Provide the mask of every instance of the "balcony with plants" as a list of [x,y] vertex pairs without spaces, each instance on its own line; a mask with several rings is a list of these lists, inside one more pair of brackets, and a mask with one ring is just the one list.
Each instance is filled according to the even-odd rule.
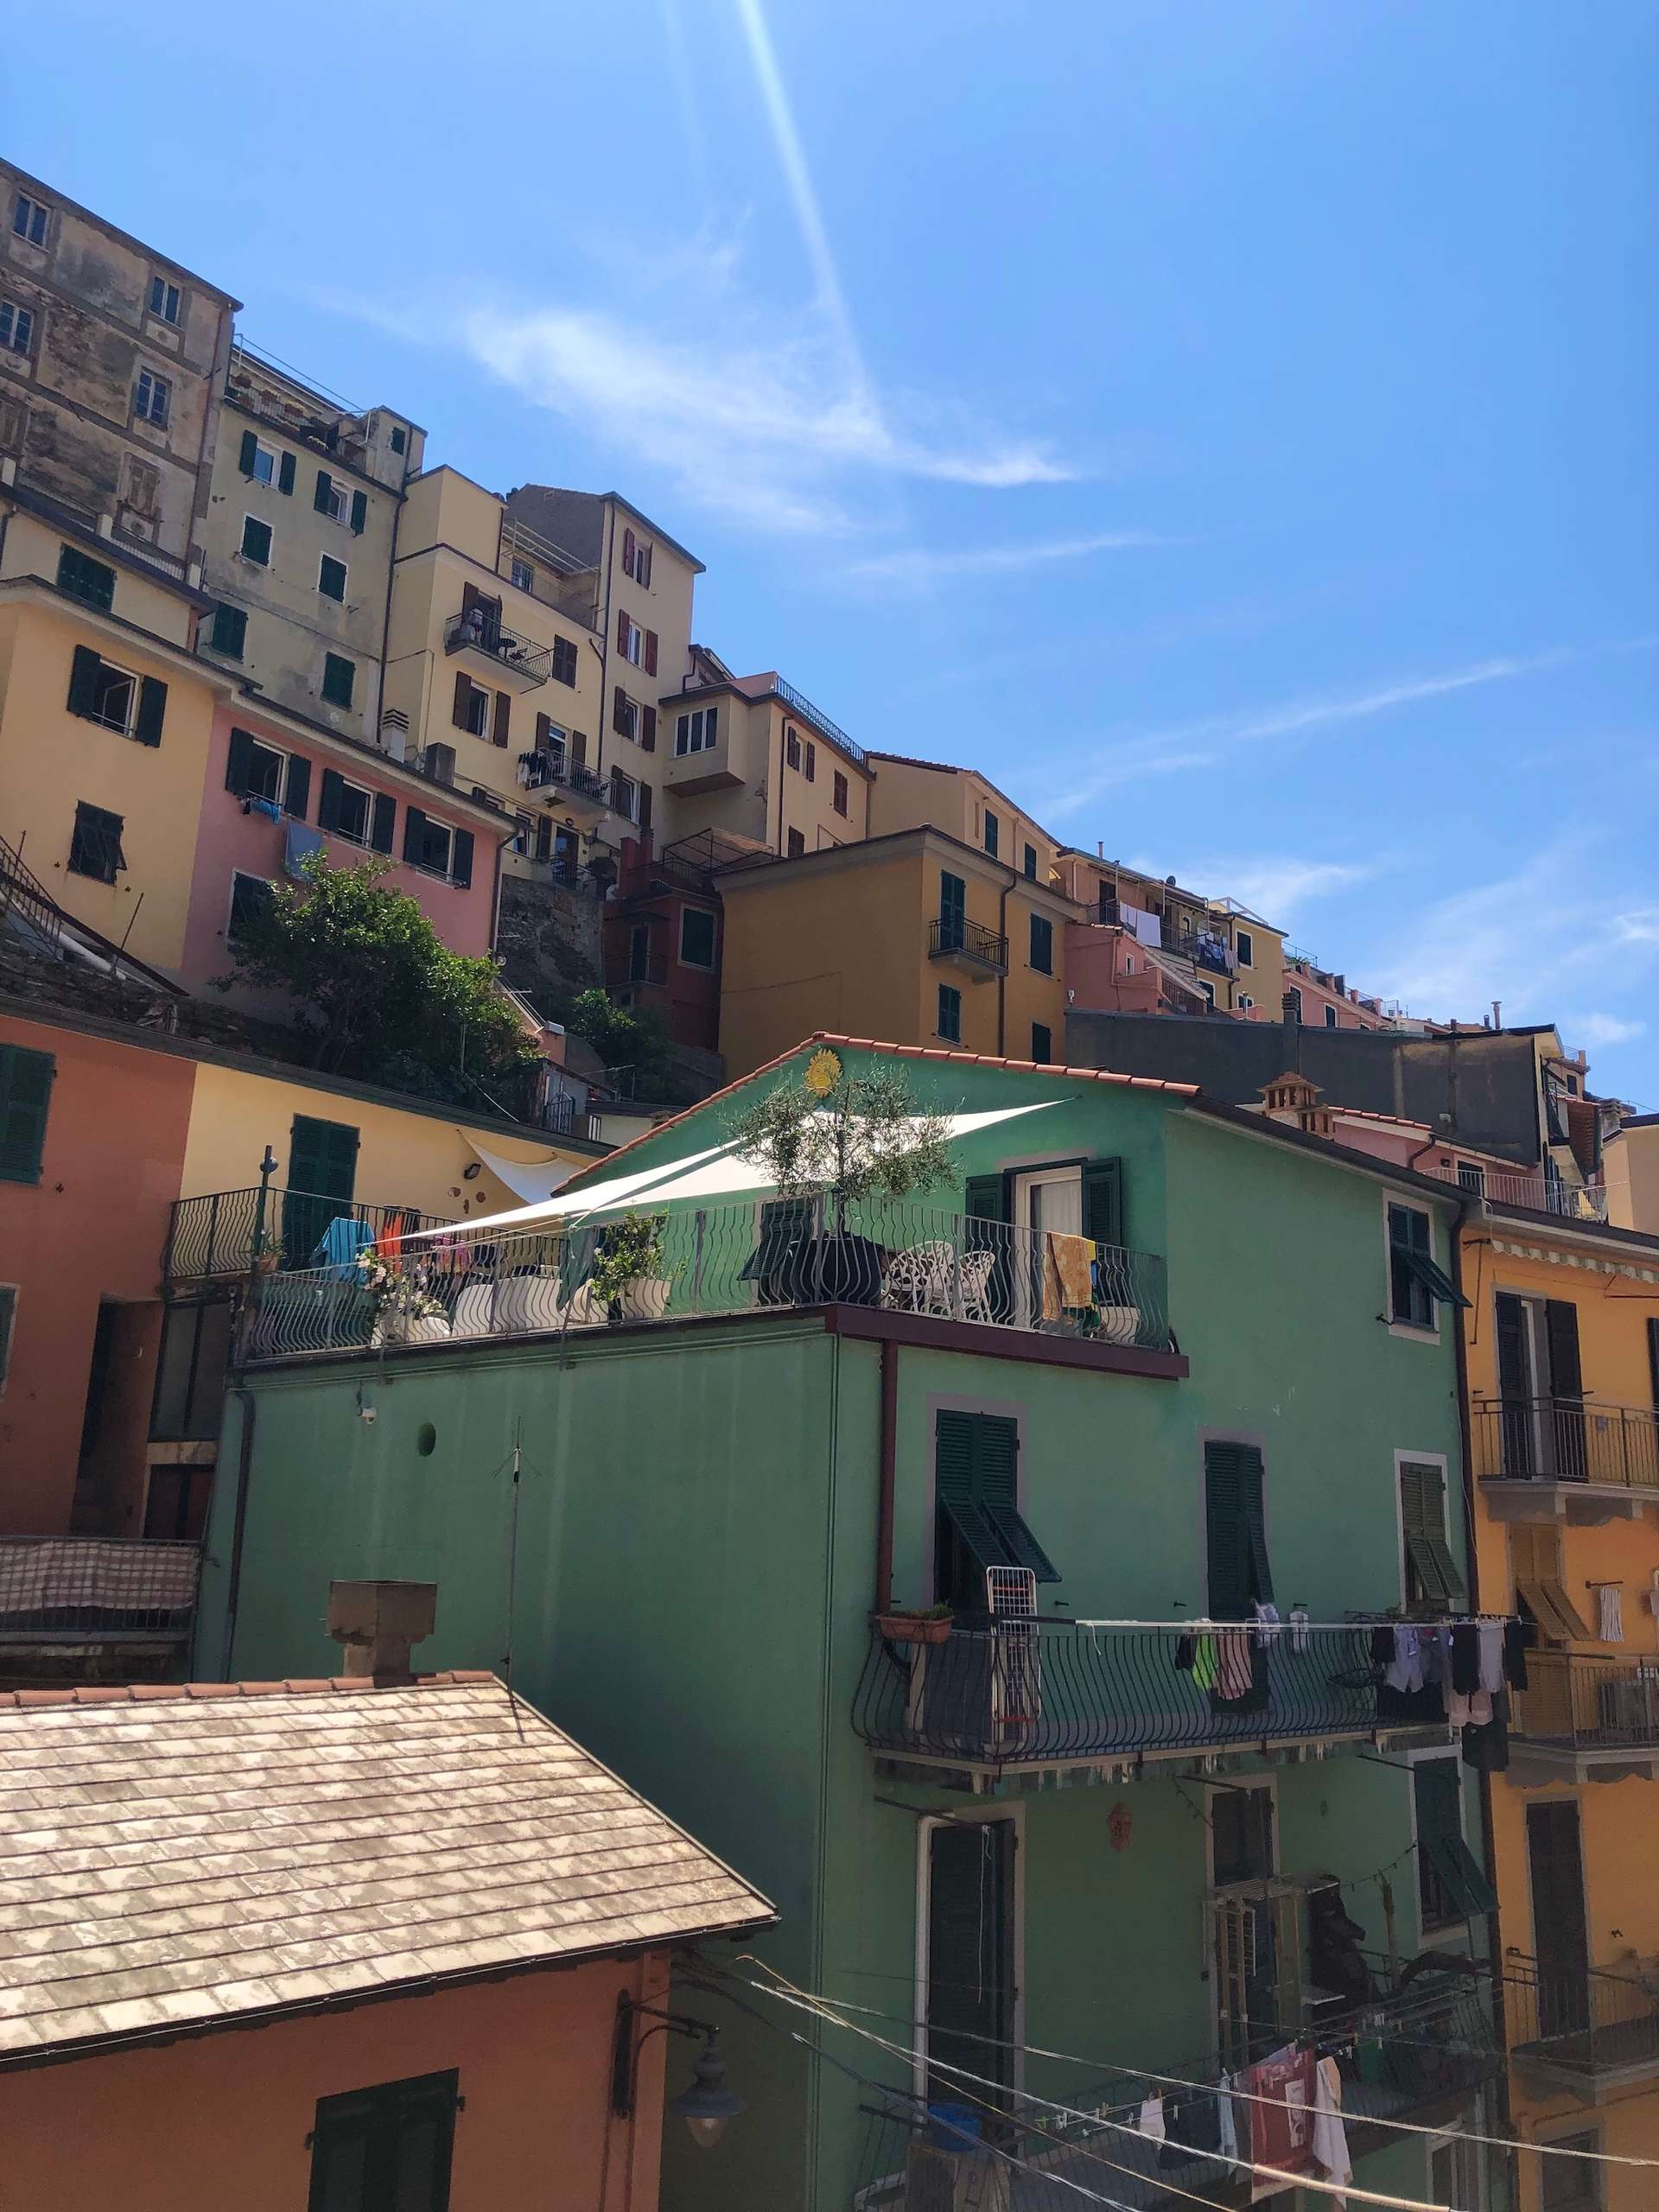
[[404,1236],[444,1226],[446,1218],[406,1206],[354,1201],[271,1185],[199,1195],[174,1202],[162,1262],[162,1279],[173,1287],[299,1271],[325,1259],[334,1263],[370,1245],[395,1249]]

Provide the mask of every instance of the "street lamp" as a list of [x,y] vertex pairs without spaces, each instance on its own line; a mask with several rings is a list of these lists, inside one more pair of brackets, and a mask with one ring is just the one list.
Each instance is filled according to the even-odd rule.
[[[694,2083],[669,2102],[666,2109],[684,2120],[693,2141],[702,2149],[712,2149],[722,2137],[728,2120],[747,2110],[746,2100],[725,2086],[725,2063],[718,2048],[718,2027],[703,2020],[671,2013],[639,2002],[625,1992],[619,1993],[613,2035],[611,2107],[617,2117],[632,2118],[635,2108],[639,2055],[645,2041],[652,2033],[671,2032],[704,2038],[704,2048],[696,2062]],[[659,2024],[635,2038],[634,2021],[643,2014]]]

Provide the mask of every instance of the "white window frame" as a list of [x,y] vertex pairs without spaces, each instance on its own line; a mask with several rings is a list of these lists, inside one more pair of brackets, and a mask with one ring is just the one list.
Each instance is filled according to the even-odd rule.
[[624,613],[624,620],[626,626],[622,652],[623,657],[629,664],[637,667],[643,665],[644,632],[639,625]]
[[[41,202],[32,195],[19,189],[15,192],[12,227],[12,234],[20,237],[26,242],[43,249],[47,245],[50,231],[52,209],[48,203]],[[36,218],[38,221],[39,235],[35,235]]]
[[[714,973],[716,964],[716,950],[718,941],[718,925],[716,917],[711,910],[686,906],[682,907],[677,955],[678,963],[696,972],[709,974]],[[707,962],[689,958],[685,950],[685,924],[688,917],[694,913],[706,917],[711,925],[710,957]]]
[[0,1281],[0,1397],[4,1395],[9,1373],[17,1313],[21,1300],[21,1286],[16,1283]]
[[637,823],[639,785],[638,779],[628,776],[626,772],[613,770],[613,775],[620,775],[627,792],[626,800],[620,806],[616,805],[613,784],[607,783],[607,801],[613,811],[620,812],[626,819]]
[[349,525],[352,492],[350,486],[330,476],[328,493],[329,505],[327,518],[336,523]]
[[372,830],[374,793],[368,788],[357,785],[341,779],[342,795],[361,799],[364,810],[363,830],[360,838],[340,825],[324,834],[338,836],[362,849],[369,849]]
[[1459,2125],[1425,2139],[1424,2190],[1426,2201],[1440,2202],[1435,2194],[1434,2167],[1436,2156],[1450,2149],[1457,2171],[1455,2198],[1446,2199],[1471,2212],[1481,2212],[1487,2202],[1484,2164],[1470,2132],[1480,2129],[1484,2117],[1478,2101],[1461,2116]]
[[[467,696],[467,718],[465,732],[486,741],[490,740],[494,709],[494,696],[488,689],[473,683]],[[475,728],[473,718],[481,704],[481,723]]]
[[1012,1878],[1012,1977],[1013,1980],[1011,2088],[1016,2098],[1024,2095],[1026,2017],[1026,1930],[1025,1886],[1027,1806],[1023,1802],[998,1802],[985,1807],[963,1808],[947,1815],[925,1815],[916,1822],[917,1840],[912,2051],[912,2089],[918,2099],[925,2097],[928,2064],[926,2010],[930,1964],[931,1834],[939,1827],[992,1821],[1010,1821],[1014,1828]]
[[26,359],[31,353],[35,316],[35,311],[9,296],[0,301],[0,317],[10,315],[10,326],[0,334],[0,349]]
[[[334,603],[344,606],[349,588],[349,564],[326,552],[319,554],[316,588],[319,595],[330,598]],[[331,594],[324,592],[322,586],[323,566],[327,563],[331,563],[340,570],[342,581],[340,594],[337,599]]]
[[1237,998],[1236,1002],[1238,1009],[1242,1011],[1253,1011],[1255,1002],[1252,995],[1241,994]]
[[1430,1298],[1433,1325],[1427,1328],[1395,1319],[1393,1313],[1392,1241],[1389,1233],[1389,1209],[1394,1206],[1426,1216],[1429,1223],[1428,1256],[1439,1265],[1435,1254],[1435,1213],[1431,1207],[1384,1191],[1382,1211],[1382,1229],[1384,1260],[1382,1311],[1391,1336],[1411,1342],[1438,1344],[1441,1336],[1442,1308],[1440,1300]]
[[[274,487],[277,480],[280,457],[277,449],[269,447],[256,435],[254,440],[253,467],[250,472],[250,480]],[[263,473],[260,465],[265,464]]]
[[[160,321],[174,329],[181,325],[182,292],[181,288],[159,273],[151,273],[149,302],[147,311],[151,318]],[[156,295],[159,287],[162,303],[158,307],[156,303]]]
[[140,674],[99,655],[100,677],[106,671],[125,679],[130,687],[129,702],[124,721],[118,722],[96,715],[87,716],[96,726],[124,736],[130,736],[134,728],[142,690],[142,679]]
[[510,582],[513,588],[527,594],[533,594],[537,574],[532,564],[514,556],[511,562]]
[[223,936],[230,942],[232,918],[233,914],[238,884],[244,880],[260,884],[271,890],[276,887],[268,878],[257,875],[250,870],[233,868],[231,876]]
[[278,790],[275,795],[262,793],[245,792],[244,797],[270,798],[271,803],[282,806],[286,798],[291,756],[284,749],[259,738],[251,736],[252,745],[257,751],[274,756],[279,763]]
[[[159,429],[166,429],[170,423],[173,380],[145,365],[140,365],[133,391],[133,410],[137,418]],[[158,394],[161,412],[155,411]],[[148,385],[148,404],[145,397]]]
[[1333,1030],[1340,1027],[1338,1009],[1334,1004],[1327,1002],[1324,1007],[1324,1021],[1325,1028]]
[[710,707],[683,712],[677,715],[676,723],[675,757],[682,758],[715,748],[718,742],[717,708]]
[[1235,946],[1236,964],[1241,967],[1254,967],[1254,950],[1253,937],[1250,931],[1241,929],[1235,931]]
[[[275,537],[274,527],[264,517],[244,511],[243,528],[238,538],[235,557],[247,565],[268,570],[274,565]],[[267,556],[262,563],[245,550],[247,531],[246,527],[250,521],[268,532]]]
[[[1414,1769],[1419,1764],[1437,1762],[1450,1764],[1456,1769],[1459,1834],[1465,1845],[1468,1845],[1467,1812],[1463,1785],[1464,1768],[1454,1740],[1451,1746],[1437,1745],[1406,1749],[1403,1754],[1404,1763]],[[1425,1924],[1421,1915],[1421,1890],[1416,1872],[1420,1847],[1414,1776],[1408,1800],[1414,1879],[1414,1899],[1417,1902],[1420,1945],[1427,1946],[1432,1924],[1435,1946],[1440,1946],[1445,1936],[1464,1932],[1466,1924],[1460,1920]],[[1396,1468],[1401,1456],[1427,1460],[1435,1455],[1396,1454]]]
[[[426,816],[423,819],[423,835],[441,831],[446,840],[444,864],[440,868],[425,860],[407,861],[404,864],[413,868],[416,872],[437,880],[448,881],[452,880],[453,871],[454,830],[452,825],[435,817]],[[518,849],[516,837],[513,845]]]

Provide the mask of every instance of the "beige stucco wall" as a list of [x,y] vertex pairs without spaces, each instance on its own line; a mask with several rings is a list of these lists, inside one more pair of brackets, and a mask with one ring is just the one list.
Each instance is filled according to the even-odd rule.
[[1058,868],[1060,846],[1038,823],[976,770],[938,766],[876,754],[870,756],[874,779],[869,802],[869,835],[877,836],[921,826],[933,826],[976,849],[984,849],[986,812],[995,814],[998,826],[997,860],[1017,871],[1023,871],[1025,846],[1035,847],[1038,880],[1046,885]]
[[1659,1236],[1659,1123],[1651,1122],[1624,1128],[1604,1146],[1603,1173],[1607,1191],[1608,1217],[1611,1224]]

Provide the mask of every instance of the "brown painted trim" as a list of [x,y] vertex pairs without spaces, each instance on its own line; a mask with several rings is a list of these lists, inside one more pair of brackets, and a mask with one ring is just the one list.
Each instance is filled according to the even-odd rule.
[[826,1332],[851,1338],[977,1354],[985,1357],[1175,1380],[1187,1377],[1191,1367],[1185,1355],[1109,1345],[1082,1338],[1072,1338],[842,1304],[829,1304],[822,1308]]

